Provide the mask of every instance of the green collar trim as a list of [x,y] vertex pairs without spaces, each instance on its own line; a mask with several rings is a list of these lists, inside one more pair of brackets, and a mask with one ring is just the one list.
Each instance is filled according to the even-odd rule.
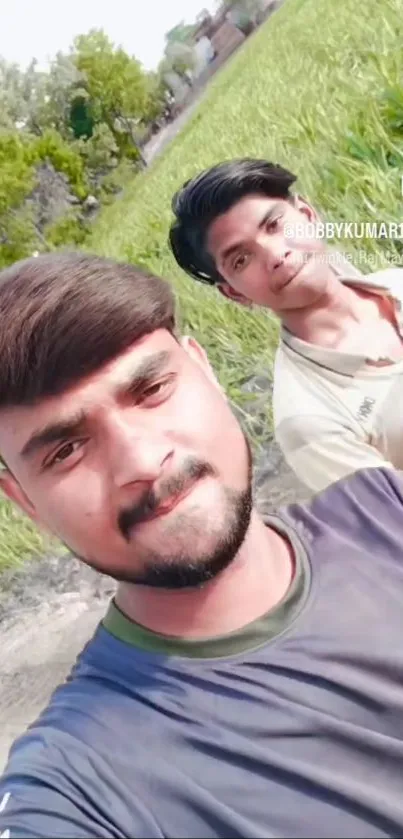
[[139,648],[144,651],[179,657],[206,659],[229,657],[257,648],[277,637],[290,627],[304,606],[310,590],[311,572],[309,560],[304,547],[295,531],[278,516],[265,517],[266,524],[272,527],[289,539],[295,553],[296,565],[293,581],[283,600],[273,609],[247,626],[226,635],[204,639],[184,639],[155,633],[126,617],[112,600],[103,622],[103,628],[123,642]]

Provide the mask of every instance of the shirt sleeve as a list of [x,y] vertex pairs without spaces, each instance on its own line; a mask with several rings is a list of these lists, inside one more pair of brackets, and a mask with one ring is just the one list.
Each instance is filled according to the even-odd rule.
[[8,782],[0,782],[0,839],[34,839],[48,837],[70,837],[76,839],[84,837],[105,837],[114,835],[92,819],[86,809],[84,800],[82,808],[67,795],[48,783],[22,776]]
[[287,418],[280,423],[275,432],[276,439],[288,464],[300,481],[312,491],[317,492],[322,490],[337,481],[359,470],[374,467],[387,467],[394,469],[393,464],[384,457],[380,451],[352,429],[327,417],[305,415]]
[[0,780],[0,839],[33,839],[49,837],[68,837],[72,839],[114,837],[123,836],[114,818],[114,808],[107,799],[107,781],[103,777],[103,768],[81,743],[56,731],[53,737],[46,734],[39,738],[33,732],[29,732],[12,748],[8,763]]

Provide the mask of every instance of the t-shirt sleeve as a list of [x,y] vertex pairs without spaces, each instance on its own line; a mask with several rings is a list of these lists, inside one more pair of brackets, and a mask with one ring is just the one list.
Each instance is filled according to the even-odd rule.
[[77,839],[83,837],[104,837],[113,835],[103,830],[90,818],[88,814],[61,791],[44,782],[31,778],[22,776],[18,779],[0,784],[0,805],[3,809],[0,813],[0,839],[34,839],[46,837],[73,837]]
[[49,741],[39,745],[28,733],[17,745],[17,749],[12,753],[3,775],[0,779],[0,839],[32,839],[48,837],[69,837],[76,839],[87,837],[122,837],[121,828],[114,822],[113,808],[108,807],[105,794],[105,788],[101,779],[102,769],[98,773],[96,763],[81,745],[76,742],[56,745]]

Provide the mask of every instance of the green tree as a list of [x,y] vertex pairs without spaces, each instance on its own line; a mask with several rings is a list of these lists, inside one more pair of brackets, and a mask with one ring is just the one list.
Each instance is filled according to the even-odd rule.
[[88,195],[88,186],[83,158],[80,154],[80,149],[73,144],[67,142],[54,128],[48,128],[42,135],[33,142],[30,147],[30,154],[31,160],[35,163],[39,163],[45,161],[49,161],[53,166],[55,170],[65,175],[78,198],[83,199]]
[[87,97],[83,76],[77,68],[72,51],[66,55],[59,52],[51,63],[47,77],[46,91],[40,116],[38,114],[38,121],[44,129],[50,127],[56,130],[66,139],[71,139],[72,134],[71,115],[75,101]]
[[116,47],[102,31],[92,30],[86,35],[79,36],[74,43],[74,62],[83,78],[83,83],[91,104],[91,112],[95,123],[105,123],[113,134],[121,155],[134,158],[142,156],[135,137],[135,132],[137,124],[147,118],[152,102],[153,90],[140,64],[135,58],[131,57],[120,47]]
[[169,31],[165,34],[165,39],[167,43],[182,43],[189,42],[195,28],[195,24],[187,24],[183,21],[182,21],[174,27]]
[[[0,57],[0,265],[5,265],[34,251],[57,247],[65,241],[78,242],[85,233],[87,207],[70,207],[66,215],[54,218],[42,209],[47,200],[47,184],[58,184],[59,191],[66,186],[67,204],[80,204],[91,192],[102,202],[112,200],[139,167],[139,161],[146,165],[141,152],[141,143],[147,135],[147,127],[165,108],[165,87],[158,73],[146,73],[138,61],[113,44],[102,31],[92,30],[86,35],[78,36],[68,54],[58,53],[46,73],[41,71],[34,60],[25,71]],[[52,178],[51,168],[64,175],[64,179]],[[53,207],[50,193],[48,205]]]
[[232,10],[234,22],[242,29],[249,29],[251,25],[255,25],[257,21],[260,12],[263,6],[262,0],[226,0],[226,5]]
[[148,97],[148,104],[143,117],[143,122],[148,123],[153,122],[162,112],[166,105],[166,84],[161,74],[158,72],[151,72],[147,75]]
[[69,113],[69,124],[75,138],[78,139],[82,138],[87,139],[91,138],[94,131],[95,123],[92,111],[90,99],[88,93],[84,90],[76,92],[71,101]]
[[36,235],[31,212],[29,207],[25,202],[35,183],[35,174],[29,141],[22,137],[18,131],[0,131],[0,268],[26,255],[34,246],[36,239]]
[[166,47],[164,57],[159,67],[159,71],[163,75],[168,72],[173,71],[177,73],[180,77],[187,79],[189,73],[191,74],[195,66],[195,54],[192,45],[178,41],[169,41]]
[[26,102],[24,96],[24,76],[17,64],[11,63],[6,61],[0,57],[0,127],[4,129],[11,130],[15,129],[17,125],[25,123],[27,116],[27,111]]

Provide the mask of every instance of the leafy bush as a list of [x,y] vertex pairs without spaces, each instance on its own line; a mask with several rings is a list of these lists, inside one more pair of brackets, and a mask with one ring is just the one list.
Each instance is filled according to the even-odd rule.
[[0,268],[6,267],[17,260],[24,258],[32,252],[37,245],[37,232],[34,225],[32,217],[32,210],[28,207],[22,207],[15,210],[10,208],[5,214],[0,215]]
[[21,135],[15,132],[0,132],[0,216],[10,209],[16,209],[33,188],[35,178],[35,173],[33,168],[29,142]]
[[88,232],[87,226],[78,212],[72,211],[45,228],[44,235],[46,241],[49,247],[54,248],[58,248],[67,245],[79,245],[84,242]]
[[99,172],[106,172],[116,165],[119,150],[113,134],[106,123],[100,123],[95,126],[92,137],[80,143],[79,150],[86,167],[91,175],[95,175]]
[[66,175],[69,181],[72,190],[81,201],[88,195],[89,189],[87,176],[85,171],[84,162],[82,157],[77,150],[74,143],[69,143],[64,140],[58,132],[53,129],[48,129],[43,135],[34,142],[32,146],[32,159],[36,162],[48,160],[51,162],[56,170]]
[[35,171],[31,161],[29,141],[16,132],[0,132],[0,267],[3,267],[25,256],[33,248],[36,238],[36,234],[32,219],[32,212],[24,203],[35,183]]
[[133,164],[133,162],[123,159],[118,165],[102,178],[99,190],[99,196],[103,204],[104,203],[109,203],[117,193],[121,192],[132,179],[136,172],[136,168]]

